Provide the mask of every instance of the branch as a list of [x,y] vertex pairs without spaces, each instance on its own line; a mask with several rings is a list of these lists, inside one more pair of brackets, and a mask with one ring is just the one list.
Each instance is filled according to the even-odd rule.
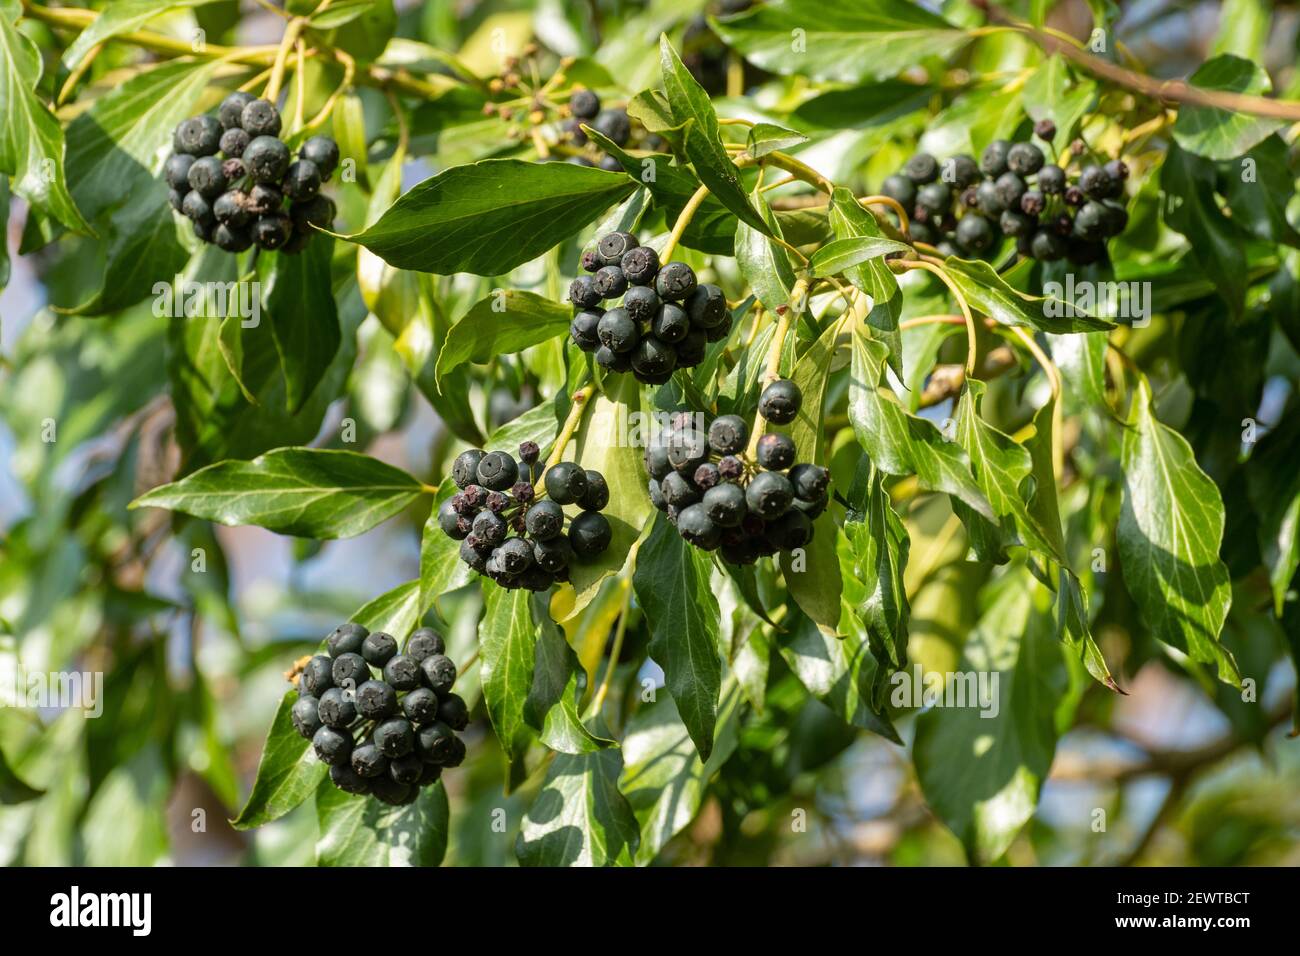
[[1295,122],[1300,119],[1300,102],[1277,100],[1254,95],[1201,89],[1181,80],[1161,80],[1126,69],[1094,55],[1065,40],[1017,20],[1004,10],[987,0],[972,0],[973,4],[986,12],[990,20],[1007,26],[1024,34],[1049,54],[1058,54],[1083,69],[1114,84],[1166,103],[1178,103],[1209,107]]

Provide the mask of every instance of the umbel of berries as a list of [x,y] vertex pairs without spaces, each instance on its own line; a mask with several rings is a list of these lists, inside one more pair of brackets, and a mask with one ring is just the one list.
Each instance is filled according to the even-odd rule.
[[326,640],[327,654],[313,656],[302,669],[297,682],[298,698],[291,708],[292,723],[300,735],[310,740],[317,757],[330,767],[330,779],[338,789],[351,794],[369,794],[388,804],[399,805],[414,802],[420,789],[437,781],[445,768],[458,766],[465,757],[465,745],[457,734],[468,725],[468,709],[463,699],[451,691],[457,675],[455,664],[446,656],[443,637],[429,627],[413,631],[402,650],[392,636],[349,622],[335,629]]
[[328,228],[334,220],[334,204],[319,191],[340,162],[337,144],[327,136],[315,136],[303,142],[296,159],[280,138],[281,116],[273,103],[239,90],[223,99],[216,116],[203,115],[183,120],[173,132],[173,151],[164,168],[173,208],[191,221],[195,234],[202,240],[236,254],[256,245],[259,249],[298,253],[310,242],[315,227]]
[[[825,510],[829,499],[829,471],[822,466],[796,462],[796,447],[787,434],[764,433],[755,444],[752,460],[748,455],[749,427],[744,419],[735,415],[720,415],[702,430],[694,414],[677,412],[645,452],[650,498],[688,543],[707,551],[717,550],[726,562],[743,566],[763,557],[805,546],[813,538],[813,520]],[[779,380],[769,384],[760,397],[759,412],[764,421],[787,424],[797,416],[802,401],[799,390],[792,381]]]
[[471,449],[460,454],[453,463],[452,478],[459,491],[441,505],[436,519],[446,535],[460,542],[460,557],[470,568],[508,589],[546,590],[558,581],[568,581],[572,564],[592,560],[610,547],[613,529],[602,512],[609,502],[609,488],[601,473],[564,461],[542,470],[537,443],[521,442],[518,461],[506,452]]
[[[615,232],[600,237],[593,248],[583,254],[582,266],[587,274],[574,278],[568,294],[575,310],[570,330],[572,341],[609,372],[631,372],[640,381],[651,385],[667,382],[676,368],[694,367],[704,359],[706,344],[727,338],[732,322],[722,290],[714,284],[699,284],[692,268],[675,260],[661,265],[658,253],[629,233]],[[620,304],[604,306],[621,297]]]
[[[1045,262],[1065,259],[1079,266],[1099,261],[1106,256],[1105,241],[1125,231],[1129,217],[1121,200],[1129,169],[1121,160],[1080,166],[1049,164],[1043,150],[1035,143],[995,140],[982,151],[979,161],[965,154],[939,161],[924,152],[912,157],[899,172],[886,178],[880,190],[909,210],[911,240],[934,245],[942,255],[986,260],[997,253],[1004,237],[1014,239],[1018,254]],[[1034,126],[1034,134],[1048,146],[1057,132],[1054,123],[1042,120]]]

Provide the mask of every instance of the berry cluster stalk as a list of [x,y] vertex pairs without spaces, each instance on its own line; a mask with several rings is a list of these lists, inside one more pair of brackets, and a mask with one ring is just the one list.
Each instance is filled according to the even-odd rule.
[[[542,473],[562,460],[565,449],[579,427],[589,400],[594,390],[594,385],[589,384],[577,390],[572,397],[572,405],[544,467]],[[534,485],[534,491],[539,494],[544,490],[544,478],[540,477]]]
[[[785,337],[789,330],[791,318],[801,308],[808,291],[809,281],[805,276],[794,282],[786,308],[778,310],[778,316],[773,339],[769,347],[765,372],[761,381],[765,384],[775,381],[780,378],[780,361]],[[764,420],[760,412],[756,412],[745,457],[751,462],[756,460],[758,444],[764,432]]]

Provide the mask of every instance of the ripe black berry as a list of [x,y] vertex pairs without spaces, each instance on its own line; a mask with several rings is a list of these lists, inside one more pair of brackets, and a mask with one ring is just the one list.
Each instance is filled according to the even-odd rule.
[[504,452],[496,451],[487,454],[478,462],[477,475],[480,484],[489,489],[497,491],[503,491],[511,487],[519,478],[518,464],[513,457]]
[[786,435],[778,433],[768,433],[759,438],[756,452],[757,460],[761,467],[770,470],[783,471],[794,463],[796,452],[794,442]]
[[312,739],[313,748],[317,756],[323,763],[333,766],[345,765],[349,760],[353,746],[353,738],[347,733],[325,725],[317,730]]
[[377,631],[368,635],[363,642],[362,655],[367,663],[374,667],[383,667],[397,652],[397,641],[390,635],[381,631]]
[[676,364],[678,354],[670,345],[654,336],[646,336],[641,339],[631,353],[630,358],[631,368],[641,380],[652,383],[666,381]]
[[226,157],[240,158],[251,141],[249,134],[240,128],[231,128],[222,133],[219,143],[220,150]]
[[391,758],[404,756],[412,751],[414,744],[414,731],[409,721],[400,717],[394,717],[383,721],[376,726],[374,732],[375,744],[383,755]]
[[1035,173],[1044,165],[1044,156],[1041,150],[1031,143],[1015,143],[1007,152],[1007,163],[1009,170],[1021,176],[1027,176]]
[[765,519],[775,518],[783,514],[790,508],[793,498],[793,490],[789,481],[784,475],[777,472],[765,471],[756,475],[746,489],[745,496],[748,510]]
[[304,232],[309,232],[307,226],[317,226],[325,229],[332,225],[335,211],[333,202],[327,197],[318,194],[310,199],[295,201],[290,208],[290,214],[296,228]]
[[1057,130],[1055,123],[1050,119],[1045,118],[1035,123],[1034,128],[1035,135],[1047,142],[1051,142],[1055,137]]
[[480,449],[472,449],[461,453],[455,460],[452,467],[452,478],[457,487],[463,489],[476,482],[478,465],[485,456],[485,452]]
[[357,795],[370,793],[370,783],[359,775],[349,765],[331,766],[329,773],[331,781],[337,788],[346,793]]
[[932,216],[941,218],[951,207],[953,197],[950,187],[944,182],[932,182],[921,187],[918,191],[916,205]]
[[1119,193],[1122,187],[1118,179],[1112,178],[1104,168],[1096,165],[1089,165],[1083,169],[1080,175],[1078,186],[1089,199],[1099,200],[1113,197]]
[[1108,213],[1106,207],[1099,202],[1090,200],[1081,207],[1075,217],[1073,235],[1078,238],[1089,241],[1094,241],[1105,236]]
[[424,627],[413,632],[407,640],[406,654],[418,661],[421,661],[434,654],[442,654],[445,649],[445,643],[443,637],[432,628]]
[[652,248],[647,246],[636,246],[623,254],[619,262],[620,267],[628,282],[636,286],[651,286],[660,268],[658,253]]
[[247,208],[248,196],[241,191],[236,190],[224,193],[217,197],[212,206],[212,211],[217,221],[234,227],[241,228],[247,226],[253,217]]
[[914,205],[917,193],[916,184],[906,176],[896,174],[886,177],[881,186],[881,193],[894,199],[906,208],[910,208]]
[[422,682],[421,671],[421,662],[406,654],[396,654],[383,666],[383,680],[398,691],[410,691],[420,686]]
[[504,541],[509,529],[505,519],[491,511],[482,511],[474,517],[472,524],[472,533],[479,539],[488,544],[493,545],[499,544]]
[[991,224],[987,219],[976,215],[966,215],[959,221],[955,235],[956,241],[963,250],[972,253],[979,253],[990,249],[996,239],[996,235]]
[[339,729],[347,728],[356,719],[356,708],[353,699],[340,688],[335,687],[328,690],[321,696],[318,709],[321,722],[325,725]]
[[1013,172],[1007,172],[998,177],[995,184],[997,195],[1004,209],[1011,208],[1018,208],[1020,200],[1027,189],[1025,182],[1020,176]]
[[300,159],[289,165],[285,173],[282,185],[283,192],[292,200],[306,200],[312,198],[319,192],[322,178],[316,165],[309,160]]
[[[342,652],[333,661],[331,669],[331,676],[333,684],[340,687],[355,687],[372,678],[368,665],[361,653],[351,652]],[[364,649],[364,638],[361,645]]]
[[173,189],[185,192],[190,188],[188,180],[188,172],[196,158],[188,154],[173,154],[166,162],[164,168],[164,176],[169,186]]
[[621,147],[626,145],[630,136],[631,130],[629,117],[625,110],[619,109],[604,109],[599,112],[588,126],[604,135],[616,145]]
[[1014,237],[1026,236],[1031,233],[1036,223],[1034,219],[1017,210],[1006,210],[1001,215],[999,222],[1000,229],[1004,234]]
[[684,262],[673,261],[666,264],[659,271],[655,280],[655,288],[660,297],[668,301],[681,301],[690,296],[697,287],[697,280],[694,271]]
[[455,738],[451,727],[440,721],[436,721],[423,728],[416,735],[416,751],[423,760],[433,763],[440,763],[451,753],[452,743]]
[[601,237],[597,244],[597,250],[604,266],[616,266],[620,265],[624,256],[630,251],[638,247],[637,237],[628,232],[613,232]]
[[252,245],[252,238],[247,229],[242,228],[228,224],[218,224],[212,231],[212,242],[224,251],[235,253],[244,251]]
[[1043,194],[1037,191],[1031,190],[1022,195],[1020,203],[1020,210],[1028,216],[1036,217],[1042,213],[1046,205],[1046,201]]
[[301,686],[311,696],[319,698],[325,691],[334,685],[331,671],[333,663],[330,658],[324,655],[317,655],[309,660],[302,671],[301,680]]
[[960,190],[974,185],[980,181],[981,175],[977,162],[969,155],[961,154],[942,163],[941,178]]
[[761,394],[758,407],[760,415],[768,421],[777,424],[788,424],[796,418],[801,406],[802,398],[799,388],[791,380],[783,379],[770,383]]
[[218,110],[218,117],[221,127],[226,130],[241,128],[242,116],[242,110],[256,98],[250,93],[243,91],[236,91],[229,94],[222,102]]
[[278,184],[285,176],[290,164],[290,154],[286,144],[270,135],[261,135],[253,139],[244,150],[241,158],[255,183]]
[[800,463],[791,468],[787,476],[791,483],[794,494],[797,498],[809,501],[813,501],[824,496],[829,485],[829,471],[824,467],[808,463]]
[[210,200],[214,199],[225,191],[226,185],[226,180],[220,160],[213,156],[208,156],[195,160],[190,167],[187,176],[188,183],[191,189],[196,191],[206,199]]
[[331,657],[336,658],[345,653],[359,653],[365,638],[369,633],[367,629],[359,624],[350,622],[339,626],[326,639],[327,649]]
[[435,692],[427,687],[419,687],[402,698],[401,703],[402,712],[407,719],[418,725],[430,722],[437,717],[438,698]]
[[1033,236],[1031,242],[1031,250],[1033,257],[1041,261],[1054,261],[1063,258],[1069,248],[1066,240],[1052,231],[1040,229]]
[[686,477],[677,472],[670,472],[660,483],[661,493],[667,505],[678,508],[683,508],[699,500],[699,494],[697,490]]
[[572,115],[580,119],[590,119],[596,116],[600,110],[600,100],[594,92],[588,89],[577,89],[570,97],[569,104]]
[[563,505],[574,503],[584,495],[587,489],[587,473],[579,466],[572,462],[559,462],[548,469],[545,474],[544,485],[548,497],[556,504]]
[[184,120],[176,127],[173,138],[173,151],[178,154],[187,154],[197,157],[210,156],[218,152],[222,127],[216,118],[208,115],[202,115]]
[[[507,574],[516,575],[521,573],[528,568],[532,561],[532,548],[523,538],[513,537],[506,540],[494,553],[498,560],[501,567]],[[429,671],[426,665],[426,674]]]
[[1066,189],[1066,176],[1064,170],[1059,166],[1053,164],[1043,165],[1037,174],[1037,187],[1044,195],[1059,195]]
[[786,551],[804,547],[812,537],[812,525],[809,517],[799,510],[793,509],[766,523],[764,532],[767,539],[773,546]]
[[610,496],[608,485],[603,475],[597,471],[589,469],[585,471],[587,488],[577,501],[578,506],[584,510],[601,511],[607,506]]
[[535,541],[533,548],[533,558],[538,567],[547,572],[552,573],[559,571],[568,566],[574,555],[572,548],[567,537],[562,535],[553,539],[542,541]]
[[731,483],[722,483],[706,491],[701,503],[709,519],[720,528],[738,528],[747,514],[747,508],[745,491],[738,485]]
[[651,321],[661,309],[662,301],[654,290],[647,286],[633,286],[627,290],[622,307],[634,321],[639,323]]
[[390,762],[389,775],[394,782],[404,785],[412,785],[418,783],[423,773],[424,763],[421,757],[415,754],[409,754],[394,759]]
[[528,511],[526,517],[526,526],[528,534],[538,541],[545,541],[561,535],[563,531],[564,513],[560,505],[551,500],[546,500],[535,503]]
[[627,289],[628,285],[627,280],[620,268],[616,266],[605,266],[596,272],[592,279],[593,286],[602,299],[610,299],[620,297]]
[[616,352],[606,346],[600,345],[594,354],[595,360],[601,367],[610,372],[627,372],[630,368],[630,354],[626,352]]
[[405,805],[413,802],[417,791],[411,786],[395,782],[388,774],[374,778],[371,782],[371,792],[375,798],[388,805],[397,806]]
[[471,540],[476,536],[470,535],[460,544],[459,555],[462,561],[473,570],[480,574],[484,573],[486,569],[487,555],[477,548]]
[[248,192],[248,198],[247,205],[249,212],[255,215],[265,215],[279,210],[283,203],[283,195],[278,188],[269,184],[259,184],[254,185]]
[[939,171],[936,159],[928,153],[918,153],[910,158],[903,167],[903,174],[916,184],[921,185],[932,183],[938,178]]
[[1007,156],[1012,144],[1004,140],[995,140],[988,145],[981,154],[980,169],[986,176],[997,178],[1007,170]]
[[243,108],[241,112],[239,125],[253,137],[274,137],[281,131],[281,118],[278,110],[272,103],[264,99],[255,99],[248,102]]
[[599,306],[602,298],[591,276],[581,275],[574,279],[569,288],[569,299],[577,308],[593,308]]
[[715,550],[721,542],[722,530],[710,518],[703,504],[692,504],[683,509],[677,517],[677,528],[682,537],[691,544],[705,550]]
[[693,474],[700,464],[708,460],[709,454],[709,447],[706,435],[692,429],[687,429],[673,434],[668,446],[668,459],[670,464],[676,471],[684,476]]
[[685,301],[684,306],[691,323],[705,329],[713,328],[721,324],[728,317],[726,297],[719,286],[707,283],[698,286]]
[[374,778],[386,773],[389,765],[389,760],[373,742],[368,741],[354,748],[351,757],[350,764],[353,771],[363,778]]
[[744,419],[736,415],[725,415],[717,418],[710,424],[708,432],[708,443],[710,448],[719,455],[734,455],[743,451],[748,440],[748,425]]
[[1120,159],[1115,159],[1107,162],[1103,168],[1107,175],[1116,182],[1122,183],[1127,180],[1129,174],[1129,170],[1126,164]]
[[273,213],[259,217],[252,227],[254,240],[259,247],[266,250],[277,250],[286,244],[292,232],[292,224],[290,219],[285,215]]
[[449,499],[440,504],[437,516],[438,525],[445,534],[456,540],[461,540],[465,538],[471,529],[467,519],[456,512],[453,500]]
[[305,141],[299,149],[299,155],[300,159],[312,162],[317,168],[322,180],[328,180],[339,164],[340,155],[338,145],[332,138],[324,136],[314,136]]
[[460,696],[453,693],[450,693],[441,697],[437,712],[437,719],[446,724],[456,731],[463,731],[468,724],[469,714],[465,702]]
[[571,521],[569,535],[570,543],[578,557],[583,558],[595,556],[605,551],[612,541],[612,529],[607,519],[601,513],[594,511],[583,511]]
[[318,713],[318,700],[314,697],[300,694],[291,709],[291,720],[296,731],[303,737],[310,740],[324,723]]

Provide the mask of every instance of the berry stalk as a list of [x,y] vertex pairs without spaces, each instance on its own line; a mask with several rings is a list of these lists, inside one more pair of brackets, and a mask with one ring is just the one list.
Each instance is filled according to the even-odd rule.
[[[561,462],[564,451],[580,424],[590,398],[594,390],[594,384],[589,384],[577,390],[572,397],[572,405],[542,472]],[[541,494],[544,490],[544,478],[539,478],[534,485],[534,493]]]
[[[809,281],[806,277],[800,277],[792,288],[789,300],[785,308],[778,311],[778,317],[774,335],[768,351],[767,363],[762,382],[766,384],[780,379],[780,362],[784,339],[789,330],[791,317],[803,302],[808,291]],[[764,420],[760,412],[756,412],[754,421],[745,455],[747,460],[752,461],[756,459],[759,440],[764,432]]]

